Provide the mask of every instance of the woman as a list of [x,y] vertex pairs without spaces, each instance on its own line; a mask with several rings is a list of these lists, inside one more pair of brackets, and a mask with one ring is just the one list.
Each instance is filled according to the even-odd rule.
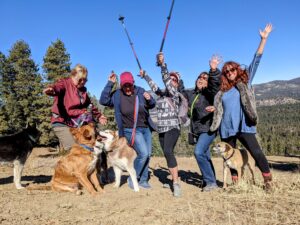
[[69,150],[75,142],[72,135],[69,130],[70,127],[77,127],[81,121],[79,120],[86,117],[90,110],[92,112],[94,119],[98,120],[101,125],[105,125],[107,120],[106,117],[99,112],[97,108],[91,105],[91,101],[88,95],[85,85],[87,81],[88,71],[83,65],[78,64],[72,69],[70,77],[58,80],[57,82],[43,90],[43,93],[54,97],[54,102],[51,110],[52,114],[51,121],[52,127],[55,134],[58,138],[60,143],[64,150]]
[[[139,186],[146,189],[150,189],[151,187],[148,182],[148,167],[150,159],[152,147],[151,132],[150,130],[151,122],[149,118],[149,109],[154,108],[155,104],[155,100],[142,88],[134,85],[134,78],[130,72],[123,72],[120,76],[120,88],[113,92],[113,87],[116,82],[116,75],[112,73],[109,77],[109,80],[101,94],[100,103],[105,106],[114,107],[115,117],[119,132],[119,137],[125,137],[130,145],[132,145],[137,153],[137,157],[135,160],[134,165],[139,183]],[[131,178],[128,178],[128,184],[131,189],[133,189]]]
[[210,61],[210,69],[209,73],[205,72],[200,73],[200,74],[196,80],[194,90],[189,91],[185,89],[185,94],[189,102],[191,123],[191,134],[197,139],[194,154],[203,177],[204,185],[203,191],[211,191],[218,188],[216,181],[215,173],[211,158],[210,150],[209,146],[215,138],[217,132],[210,132],[209,129],[212,122],[213,114],[210,112],[206,111],[206,107],[212,105],[214,96],[219,89],[221,71],[217,67],[221,60],[219,56],[213,56]]
[[[250,153],[255,160],[258,167],[262,173],[266,189],[270,189],[272,178],[267,160],[259,145],[255,136],[256,130],[257,116],[253,94],[251,91],[251,84],[260,61],[268,37],[272,29],[272,24],[267,24],[264,30],[260,32],[261,41],[260,42],[256,53],[253,60],[248,69],[244,69],[236,62],[230,61],[225,63],[222,69],[220,92],[215,96],[214,106],[207,110],[214,111],[214,120],[210,130],[214,131],[219,127],[221,139],[236,148],[236,140],[240,141]],[[233,180],[237,180],[236,173],[232,174]]]
[[175,72],[169,73],[167,67],[166,63],[164,63],[164,57],[162,52],[157,55],[157,63],[161,68],[162,78],[166,88],[163,92],[142,69],[139,74],[147,81],[149,85],[152,90],[158,97],[156,106],[157,110],[157,129],[156,129],[159,134],[159,141],[164,153],[167,163],[168,168],[172,177],[173,185],[173,195],[177,197],[181,196],[181,188],[179,183],[178,172],[178,167],[176,159],[174,154],[174,150],[175,146],[180,134],[180,125],[178,117],[178,111],[180,99],[180,95],[178,89],[179,85],[180,77],[179,73]]

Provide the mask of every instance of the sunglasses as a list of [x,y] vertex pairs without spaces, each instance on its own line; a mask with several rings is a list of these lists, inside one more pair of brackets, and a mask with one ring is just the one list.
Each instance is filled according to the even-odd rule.
[[132,88],[133,86],[133,84],[127,83],[126,82],[123,86],[123,88]]
[[201,76],[198,78],[206,81],[208,80],[208,77],[204,75],[202,76]]
[[224,71],[225,75],[226,75],[231,72],[231,73],[237,70],[235,69],[237,68],[232,68]]
[[175,77],[171,77],[171,80],[176,82],[177,84],[178,82],[178,81]]
[[79,80],[78,78],[78,83],[86,83],[87,81],[87,79],[85,78],[80,78]]

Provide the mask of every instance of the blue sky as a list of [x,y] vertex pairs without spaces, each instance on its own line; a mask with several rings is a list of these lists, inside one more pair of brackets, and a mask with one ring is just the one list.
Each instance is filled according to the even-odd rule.
[[[7,55],[9,50],[17,40],[24,40],[30,45],[33,59],[41,66],[43,62],[43,58],[49,45],[58,38],[62,40],[71,56],[72,67],[77,63],[85,64],[89,71],[88,90],[98,98],[107,80],[109,74],[112,69],[118,74],[124,71],[130,71],[134,74],[138,74],[138,68],[123,28],[118,19],[119,14],[125,15],[125,23],[142,66],[157,83],[162,86],[159,68],[155,66],[155,56],[159,49],[172,0],[153,0],[149,1],[135,0],[84,0],[25,0],[0,0],[0,19],[2,26],[0,37],[0,51]],[[253,83],[261,83],[273,80],[287,80],[300,76],[300,1],[296,0],[214,0],[176,0],[164,48],[165,56],[169,69],[179,71],[187,87],[192,87],[197,76],[200,72],[208,69],[208,60],[212,54],[217,53],[223,56],[224,61],[233,60],[245,64],[249,64],[257,48],[259,41],[259,28],[263,29],[266,23],[271,22],[276,29],[271,33],[265,48],[265,52]],[[145,81],[136,76],[136,84],[148,89]]]

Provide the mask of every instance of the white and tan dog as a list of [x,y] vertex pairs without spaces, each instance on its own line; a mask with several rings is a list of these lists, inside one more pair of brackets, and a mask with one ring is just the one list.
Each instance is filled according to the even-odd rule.
[[119,187],[121,180],[121,175],[122,171],[128,171],[129,174],[133,183],[134,191],[139,191],[139,188],[137,180],[136,172],[134,168],[134,161],[137,155],[134,149],[128,145],[126,138],[124,137],[119,138],[117,131],[106,130],[104,131],[100,131],[99,134],[102,140],[100,141],[104,143],[104,149],[107,153],[108,159],[112,166],[115,174],[115,187]]
[[213,149],[214,151],[218,153],[222,156],[224,160],[223,167],[223,188],[227,187],[226,179],[227,181],[227,168],[229,169],[233,169],[237,170],[238,174],[238,179],[243,178],[245,167],[246,166],[248,167],[251,173],[253,182],[254,184],[255,182],[254,178],[255,162],[254,160],[248,151],[244,149],[238,149],[232,148],[232,146],[227,143],[223,142],[219,142]]

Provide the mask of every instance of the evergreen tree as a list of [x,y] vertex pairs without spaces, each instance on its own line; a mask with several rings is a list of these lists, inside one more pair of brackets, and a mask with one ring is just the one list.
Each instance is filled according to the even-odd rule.
[[47,50],[46,54],[44,58],[43,68],[45,73],[46,73],[46,77],[47,81],[51,82],[55,82],[59,79],[69,76],[71,63],[70,60],[70,56],[66,51],[64,44],[61,40],[57,39],[56,41],[51,44]]
[[3,86],[3,80],[4,68],[6,63],[6,59],[4,54],[1,51],[0,54],[0,107],[2,106],[4,101],[3,92],[4,87]]
[[10,117],[9,122],[9,126],[14,128],[14,131],[19,130],[25,127],[28,123],[32,124],[38,121],[38,116],[39,102],[42,95],[42,90],[41,77],[38,72],[38,68],[34,61],[31,58],[31,51],[28,44],[23,41],[17,41],[12,48],[7,59],[8,67],[6,74],[8,78],[7,82],[9,85],[8,90],[9,92],[7,98],[6,107],[8,114]]
[[[44,77],[45,81],[44,86],[48,86],[51,83],[53,83],[62,78],[69,76],[71,70],[70,69],[71,62],[70,61],[70,56],[67,52],[63,42],[58,39],[49,46],[43,59],[44,62],[42,66],[44,71]],[[50,96],[43,95],[42,101],[43,107],[40,108],[42,119],[40,125],[44,131],[44,132],[40,139],[41,144],[50,145],[55,145],[58,141],[51,128],[50,117],[51,119],[51,109],[53,102],[53,98],[49,97]]]
[[9,128],[8,123],[8,116],[6,111],[5,102],[6,98],[5,97],[5,87],[3,84],[3,77],[5,77],[5,75],[6,59],[4,54],[0,52],[0,134],[5,134]]
[[103,127],[102,128],[102,129],[106,129],[117,130],[118,128],[115,120],[114,109],[109,107],[105,107],[103,111],[104,114],[107,118],[107,124]]

